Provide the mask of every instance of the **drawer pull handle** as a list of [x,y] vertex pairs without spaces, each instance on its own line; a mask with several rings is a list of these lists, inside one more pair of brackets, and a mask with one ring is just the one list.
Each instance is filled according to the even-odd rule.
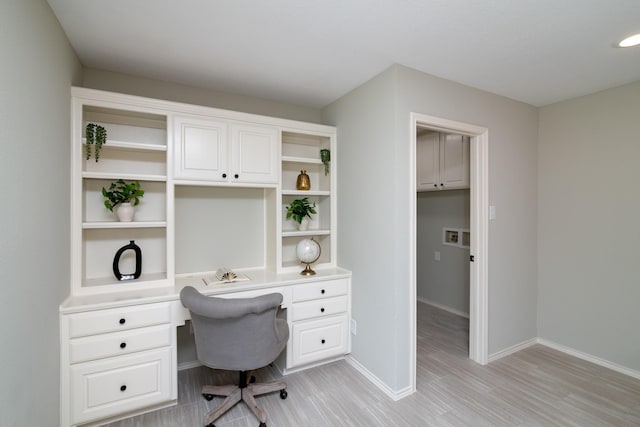
[[120,348],[123,349],[126,347],[126,343],[124,342],[123,341],[120,345]]
[[323,344],[325,344],[325,339],[322,339],[321,342]]
[[125,318],[121,318],[119,321],[119,322],[121,325],[125,324],[126,321]]
[[325,309],[323,308],[322,307],[320,311],[323,313],[324,313]]
[[236,179],[240,178],[239,177],[239,174],[235,174],[234,177]]
[[122,385],[120,388],[120,389],[122,392],[126,391],[126,387],[127,389],[126,385]]
[[224,172],[222,175],[222,178],[226,178],[227,176],[226,172],[225,174]]
[[325,289],[322,289],[321,292],[321,294],[325,294]]

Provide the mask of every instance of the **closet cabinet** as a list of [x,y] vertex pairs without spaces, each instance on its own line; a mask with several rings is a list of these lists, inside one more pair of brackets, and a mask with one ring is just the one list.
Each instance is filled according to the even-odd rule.
[[428,191],[462,189],[469,188],[470,149],[469,144],[469,137],[455,134],[448,134],[427,130],[425,130],[418,134],[416,151],[417,165],[417,191]]
[[191,117],[175,117],[174,122],[175,158],[174,179],[197,180],[220,183],[259,184],[276,184],[278,179],[279,137],[278,129],[272,126],[237,123],[226,120],[206,119]]

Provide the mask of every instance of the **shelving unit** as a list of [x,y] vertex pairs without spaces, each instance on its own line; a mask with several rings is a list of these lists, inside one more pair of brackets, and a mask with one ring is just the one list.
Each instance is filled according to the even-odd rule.
[[[336,239],[331,237],[335,234],[335,220],[336,216],[335,201],[335,134],[305,133],[290,131],[283,131],[282,136],[282,167],[281,202],[282,200],[280,259],[278,266],[280,271],[286,271],[300,269],[300,264],[296,255],[296,245],[303,239],[312,238],[320,243],[321,249],[321,255],[316,265],[320,267],[324,265],[335,265]],[[312,216],[307,230],[301,231],[297,229],[297,224],[291,219],[286,219],[286,206],[296,199],[306,198],[314,204],[317,214]],[[296,190],[297,176],[304,170],[310,178],[311,190]],[[327,175],[320,157],[320,149],[330,149],[332,157]]]
[[[168,285],[167,258],[168,201],[167,192],[167,117],[135,105],[124,105],[120,102],[111,102],[107,99],[93,100],[77,96],[73,100],[72,177],[72,293],[78,295],[115,290],[123,285],[113,276],[112,261],[118,249],[133,240],[143,249],[143,271],[141,277],[134,282],[127,282],[127,286],[133,289]],[[140,182],[145,194],[136,208],[135,220],[131,222],[118,222],[114,214],[105,208],[101,189],[117,179]],[[86,157],[86,140],[84,135],[87,123],[95,123],[104,127],[107,132],[107,142],[102,146],[99,161],[95,160],[93,146],[90,159]],[[122,271],[135,270],[135,261],[128,253],[121,258],[120,267]]]

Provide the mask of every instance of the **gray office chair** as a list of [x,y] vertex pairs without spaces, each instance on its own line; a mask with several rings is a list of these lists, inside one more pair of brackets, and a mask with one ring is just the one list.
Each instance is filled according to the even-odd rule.
[[274,293],[253,298],[231,299],[208,297],[201,294],[195,288],[188,286],[181,291],[180,295],[183,305],[190,311],[194,333],[198,360],[205,366],[216,369],[240,371],[240,375],[238,385],[215,386],[211,385],[202,386],[202,394],[209,401],[215,396],[226,396],[224,402],[206,415],[204,423],[206,427],[215,427],[213,422],[242,399],[260,421],[259,427],[266,427],[266,412],[256,405],[255,396],[280,390],[281,399],[287,398],[286,385],[284,381],[269,383],[254,383],[254,376],[247,382],[247,372],[266,366],[273,362],[286,346],[289,331],[286,320],[277,318],[276,314],[282,301],[282,294]]

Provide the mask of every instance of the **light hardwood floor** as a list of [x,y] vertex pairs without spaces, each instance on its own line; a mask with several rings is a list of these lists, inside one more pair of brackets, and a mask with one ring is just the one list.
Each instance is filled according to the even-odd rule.
[[[287,376],[289,397],[282,401],[277,393],[258,398],[258,402],[268,413],[268,427],[389,426],[554,426],[599,427],[640,426],[640,381],[540,345],[535,345],[485,366],[478,365],[468,359],[468,320],[425,304],[418,303],[418,318],[417,393],[394,402],[344,361],[334,363]],[[218,398],[209,403],[200,396],[200,385],[213,382],[235,382],[235,375],[203,368],[195,368],[179,372],[179,405],[111,424],[110,427],[198,427],[207,411],[222,401]],[[243,404],[239,404],[215,423],[217,427],[257,427],[258,422]],[[259,381],[278,378],[280,374],[273,368],[266,368],[256,373]]]

